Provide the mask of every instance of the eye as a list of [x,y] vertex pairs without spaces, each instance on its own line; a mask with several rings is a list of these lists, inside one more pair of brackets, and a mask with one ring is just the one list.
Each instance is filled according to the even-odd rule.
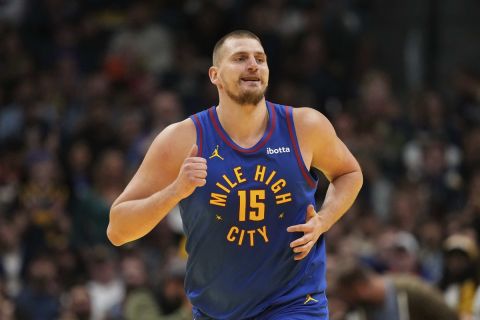
[[240,62],[245,61],[246,59],[246,57],[244,56],[236,56],[238,57],[234,58],[235,61]]

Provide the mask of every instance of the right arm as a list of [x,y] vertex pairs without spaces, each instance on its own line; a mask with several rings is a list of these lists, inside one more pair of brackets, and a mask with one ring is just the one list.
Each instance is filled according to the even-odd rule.
[[206,160],[196,156],[198,148],[195,144],[196,138],[195,126],[189,118],[181,122],[171,125],[164,130],[155,138],[138,170],[123,192],[113,203],[110,212],[110,218],[107,233],[108,238],[114,245],[118,246],[142,237],[152,230],[181,200],[189,196],[198,187],[206,184]]

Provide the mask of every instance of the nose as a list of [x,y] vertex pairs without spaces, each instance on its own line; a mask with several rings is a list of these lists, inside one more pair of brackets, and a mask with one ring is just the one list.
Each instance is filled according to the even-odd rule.
[[247,66],[249,71],[256,71],[258,68],[258,64],[255,57],[251,56],[248,60],[248,64]]

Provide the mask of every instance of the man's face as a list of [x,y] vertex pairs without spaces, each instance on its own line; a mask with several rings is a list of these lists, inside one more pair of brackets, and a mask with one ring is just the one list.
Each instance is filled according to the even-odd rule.
[[217,86],[220,91],[224,91],[232,100],[241,105],[256,104],[262,100],[268,85],[269,71],[265,53],[262,46],[257,40],[249,38],[231,38],[226,40],[218,53],[218,59],[217,66],[211,67],[210,74],[213,83]]
[[469,276],[469,272],[472,262],[468,256],[464,251],[457,249],[447,252],[445,259],[445,266],[455,281],[462,281]]
[[346,303],[347,302],[349,305],[354,306],[363,305],[365,302],[365,297],[363,296],[364,292],[363,287],[361,284],[355,283],[350,285],[339,288],[340,295]]

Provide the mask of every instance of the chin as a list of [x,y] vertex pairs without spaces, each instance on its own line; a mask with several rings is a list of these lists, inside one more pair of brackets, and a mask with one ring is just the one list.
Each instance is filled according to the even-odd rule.
[[242,105],[255,105],[259,103],[264,97],[263,91],[262,93],[248,94],[241,96],[237,102]]
[[255,105],[259,103],[264,97],[265,90],[263,89],[257,89],[253,90],[243,90],[238,94],[234,94],[231,92],[227,91],[227,94],[232,100],[241,105]]

